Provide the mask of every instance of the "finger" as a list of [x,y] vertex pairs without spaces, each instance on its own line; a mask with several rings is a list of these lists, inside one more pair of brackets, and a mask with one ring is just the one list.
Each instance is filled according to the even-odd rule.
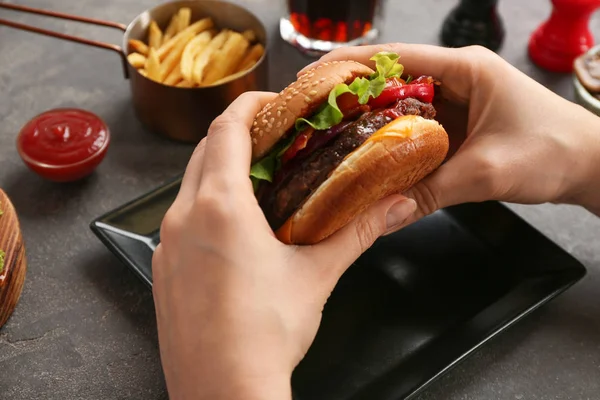
[[369,59],[376,53],[382,51],[394,52],[400,55],[399,63],[403,64],[405,73],[413,75],[430,75],[441,81],[443,90],[461,88],[453,94],[461,100],[468,98],[472,74],[472,53],[476,51],[485,52],[485,50],[475,50],[471,48],[448,48],[440,46],[421,44],[393,43],[391,44],[379,44],[366,46],[344,47],[331,51],[315,62],[302,69],[298,74],[299,76],[322,63],[331,61],[354,60],[375,69],[375,62]]
[[191,204],[199,188],[202,171],[203,160],[206,146],[206,138],[203,138],[196,147],[186,167],[182,180],[178,194],[174,202],[180,203],[181,202]]
[[501,198],[503,191],[502,182],[498,180],[494,165],[493,156],[484,150],[483,146],[470,146],[460,151],[446,163],[441,166],[433,173],[402,194],[407,197],[415,200],[417,207],[416,211],[403,223],[387,234],[400,229],[440,209],[458,204],[491,200]]
[[323,266],[327,271],[316,271],[321,277],[323,272],[331,279],[329,283],[333,286],[348,267],[365,251],[373,244],[376,239],[397,226],[402,224],[416,209],[416,203],[412,200],[400,195],[392,195],[373,204],[364,212],[356,217],[344,227],[330,237],[315,245],[301,248],[300,251],[306,252],[314,261],[314,265]]
[[203,160],[202,180],[201,185],[205,183],[210,186],[232,189],[239,189],[240,185],[246,184],[250,189],[249,171],[251,160],[251,144],[250,131],[254,117],[266,103],[274,98],[278,94],[267,92],[245,92],[233,101],[223,113],[215,119],[208,130],[205,153]]

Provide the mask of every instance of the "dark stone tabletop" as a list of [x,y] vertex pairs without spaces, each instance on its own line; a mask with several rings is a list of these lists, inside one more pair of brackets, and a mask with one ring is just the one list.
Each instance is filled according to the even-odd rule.
[[[167,399],[160,366],[151,293],[92,234],[88,225],[94,218],[150,190],[183,171],[193,146],[171,142],[144,131],[131,109],[129,86],[122,76],[120,61],[114,53],[0,26],[0,185],[13,200],[20,218],[27,249],[29,267],[23,294],[14,315],[0,332],[0,399]],[[418,400],[441,399],[600,399],[600,220],[576,206],[510,206],[533,225],[580,260],[589,270],[584,280],[479,351],[424,392]],[[46,182],[26,169],[15,151],[14,140],[21,126],[33,116],[49,108],[75,106],[93,111],[108,122],[114,138],[107,157],[93,176],[81,183],[59,185]],[[569,74],[550,74],[533,66],[526,54],[527,37],[550,12],[550,0],[500,0],[499,10],[507,27],[506,40],[500,54],[517,67],[568,99],[574,99]],[[440,24],[455,2],[448,0],[389,0],[380,43],[394,41],[436,43]],[[294,78],[297,70],[310,61],[278,39],[278,18],[283,9],[283,0],[245,0],[245,4],[261,17],[271,35],[271,90],[278,91]],[[127,23],[143,10],[157,4],[157,0],[32,0],[24,1],[8,0],[27,5]],[[0,17],[121,44],[121,35],[117,31],[0,10]],[[594,14],[590,28],[596,34],[600,33],[600,22]]]

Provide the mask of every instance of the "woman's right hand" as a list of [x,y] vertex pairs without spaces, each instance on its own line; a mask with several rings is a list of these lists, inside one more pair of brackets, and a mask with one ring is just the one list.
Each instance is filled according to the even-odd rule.
[[600,215],[600,119],[582,107],[559,96],[519,71],[492,51],[476,46],[455,49],[427,45],[405,44],[388,44],[343,48],[329,53],[310,66],[327,61],[352,59],[374,67],[370,57],[380,51],[398,52],[406,73],[414,75],[430,75],[441,81],[442,100],[434,103],[438,112],[436,119],[442,123],[451,137],[451,156],[439,169],[403,194],[416,200],[419,208],[409,223],[441,208],[461,203],[494,200],[528,204],[549,202],[579,204]]

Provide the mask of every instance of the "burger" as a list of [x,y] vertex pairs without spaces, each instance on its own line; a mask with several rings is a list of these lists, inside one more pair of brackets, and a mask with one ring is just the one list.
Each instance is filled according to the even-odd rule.
[[404,70],[397,53],[379,52],[371,58],[375,65],[375,70],[357,61],[334,61],[321,64],[303,73],[257,113],[250,131],[252,143],[252,162],[250,174],[257,200],[277,238],[287,244],[314,244],[326,238],[341,228],[374,202],[388,195],[405,191],[439,167],[447,155],[449,143],[446,131],[435,119],[436,111],[432,103],[439,83],[432,76],[403,76]]

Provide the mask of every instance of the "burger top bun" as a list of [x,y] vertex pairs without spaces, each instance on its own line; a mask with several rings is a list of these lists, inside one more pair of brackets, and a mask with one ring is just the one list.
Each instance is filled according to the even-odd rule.
[[357,77],[367,76],[375,72],[372,69],[356,61],[332,61],[318,66],[307,71],[296,80],[280,92],[275,99],[267,104],[256,116],[251,129],[252,149],[252,163],[264,157],[286,132],[293,127],[297,118],[302,117],[307,117],[316,111],[319,106],[326,102],[330,92],[335,86],[341,83],[349,84]]
[[407,115],[398,118],[381,128],[346,158],[285,223],[275,234],[283,242],[289,244],[314,244],[326,238],[344,226],[374,202],[392,194],[404,192],[436,169],[446,157],[449,146],[449,140],[445,129],[436,121],[413,115]]

